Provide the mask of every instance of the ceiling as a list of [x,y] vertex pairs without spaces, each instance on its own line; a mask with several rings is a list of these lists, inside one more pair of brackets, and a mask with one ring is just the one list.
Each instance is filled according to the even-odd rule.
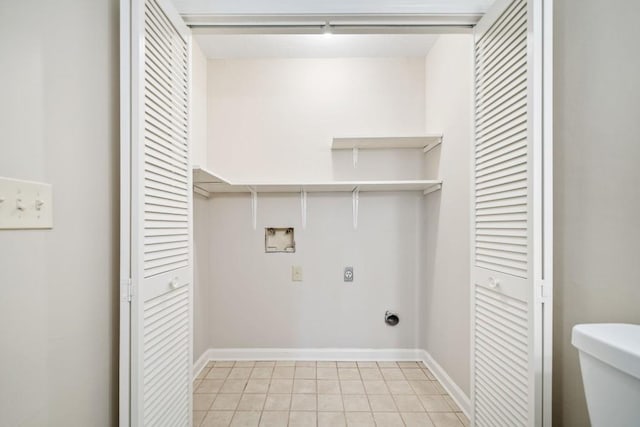
[[331,35],[315,34],[294,35],[290,34],[242,34],[234,35],[222,34],[220,35],[194,35],[195,39],[207,58],[321,58],[344,57],[425,57],[435,42],[438,36],[433,34],[407,34],[355,35],[335,34]]

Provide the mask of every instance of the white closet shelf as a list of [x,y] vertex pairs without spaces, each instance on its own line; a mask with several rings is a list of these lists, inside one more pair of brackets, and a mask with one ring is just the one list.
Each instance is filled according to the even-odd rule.
[[342,137],[333,139],[332,150],[369,149],[408,149],[406,148],[423,149],[426,153],[442,143],[443,134],[427,134],[429,135],[402,137]]
[[278,182],[232,182],[212,172],[198,166],[193,167],[193,185],[195,190],[206,196],[212,193],[290,193],[311,192],[353,192],[357,190],[361,192],[415,191],[421,191],[425,194],[439,190],[442,184],[442,180],[400,180],[378,181],[345,181],[311,182],[282,183]]

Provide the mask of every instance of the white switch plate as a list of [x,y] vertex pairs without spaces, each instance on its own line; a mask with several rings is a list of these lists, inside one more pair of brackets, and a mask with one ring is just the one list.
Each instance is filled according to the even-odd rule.
[[303,277],[302,266],[292,266],[292,281],[302,281],[303,279]]
[[0,229],[47,229],[53,227],[53,207],[52,186],[49,184],[12,179],[0,177]]

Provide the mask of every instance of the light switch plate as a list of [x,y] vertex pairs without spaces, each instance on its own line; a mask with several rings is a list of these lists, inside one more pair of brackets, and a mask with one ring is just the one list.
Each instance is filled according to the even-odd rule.
[[302,266],[299,266],[295,265],[297,266],[292,266],[292,281],[296,281],[298,282],[303,280],[303,277]]
[[48,184],[0,177],[0,229],[47,229],[53,227],[53,207],[52,186]]

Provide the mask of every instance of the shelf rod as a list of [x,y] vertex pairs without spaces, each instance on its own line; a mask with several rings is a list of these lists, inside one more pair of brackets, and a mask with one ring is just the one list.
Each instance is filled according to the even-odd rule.
[[359,193],[360,189],[361,188],[357,187],[352,191],[352,203],[353,223],[354,229],[357,229],[358,225],[359,203]]
[[358,157],[359,151],[358,147],[353,147],[352,151],[353,163],[353,167],[356,168],[358,163]]
[[307,218],[307,191],[302,188],[300,193],[301,199],[301,216],[302,228],[306,230]]
[[257,228],[257,192],[254,187],[249,187],[249,189],[251,193],[251,203],[252,217],[252,221],[253,229],[256,230]]

